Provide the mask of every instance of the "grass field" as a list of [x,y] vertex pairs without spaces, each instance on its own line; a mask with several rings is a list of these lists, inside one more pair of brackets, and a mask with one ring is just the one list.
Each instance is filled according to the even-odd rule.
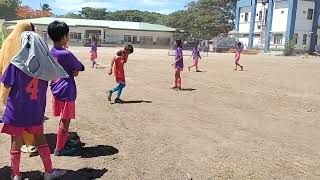
[[[70,170],[63,179],[81,180],[98,178],[103,179],[201,179],[266,179],[320,179],[320,59],[312,58],[270,56],[254,55],[256,56],[243,55],[240,62],[245,66],[245,72],[233,71],[234,54],[211,54],[200,61],[201,73],[189,72],[186,67],[182,74],[183,91],[174,91],[169,88],[173,86],[174,71],[171,66],[174,58],[167,55],[167,50],[137,49],[126,65],[126,74],[127,86],[123,92],[123,99],[130,102],[123,104],[110,104],[106,99],[106,91],[115,85],[114,76],[107,76],[107,69],[92,69],[88,60],[88,48],[70,48],[86,65],[87,69],[77,77],[78,90],[77,109],[77,119],[71,123],[71,131],[77,133],[86,145],[79,154],[73,157],[52,157],[55,167]],[[9,177],[9,152],[10,140],[8,136],[1,134],[0,139],[0,179]],[[21,164],[21,169],[29,179],[40,179],[40,172],[43,168],[39,157],[29,158],[24,154]],[[57,118],[51,117],[51,95],[48,91],[46,131],[50,140],[50,144],[54,146],[54,140],[58,123]],[[98,62],[107,65],[116,48],[100,48]],[[185,66],[191,63],[190,57],[185,57]]]

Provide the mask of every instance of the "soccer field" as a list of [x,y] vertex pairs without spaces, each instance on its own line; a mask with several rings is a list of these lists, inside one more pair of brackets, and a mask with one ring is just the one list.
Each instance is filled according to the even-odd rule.
[[[85,64],[87,69],[77,77],[78,95],[76,110],[76,119],[71,123],[70,131],[77,132],[85,146],[78,155],[71,157],[53,157],[53,163],[56,168],[67,169],[68,173],[63,179],[69,180],[104,179],[174,179],[211,179],[266,179],[320,179],[320,58],[287,57],[260,55],[243,55],[240,61],[245,67],[245,71],[234,71],[234,54],[210,54],[199,62],[201,72],[188,71],[187,66],[191,64],[191,58],[185,57],[185,68],[182,74],[183,91],[175,91],[170,89],[174,84],[173,56],[168,56],[168,50],[136,49],[125,66],[127,84],[121,97],[129,103],[121,104],[110,104],[107,100],[105,92],[116,85],[113,75],[107,75],[111,58],[118,48],[98,48],[98,62],[108,66],[104,69],[92,69],[89,59],[89,48],[71,47],[71,51]],[[40,172],[43,168],[40,158],[22,155],[21,170],[29,179],[41,179]],[[0,134],[0,179],[9,177],[9,159],[10,139],[8,135]],[[58,126],[58,119],[51,116],[51,95],[49,90],[48,95],[45,129],[50,143],[54,148],[56,130]]]

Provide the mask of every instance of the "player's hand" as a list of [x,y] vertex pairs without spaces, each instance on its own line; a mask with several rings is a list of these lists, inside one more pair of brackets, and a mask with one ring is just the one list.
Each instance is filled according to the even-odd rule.
[[110,68],[108,74],[111,75],[112,75],[112,68]]
[[79,75],[79,71],[78,70],[74,70],[73,72],[73,76],[75,76],[75,77]]

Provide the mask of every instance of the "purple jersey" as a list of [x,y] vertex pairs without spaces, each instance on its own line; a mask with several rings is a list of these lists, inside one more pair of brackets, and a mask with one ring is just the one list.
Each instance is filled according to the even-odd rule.
[[195,49],[195,47],[192,52],[192,55],[193,59],[198,60],[200,58],[201,59],[200,53],[199,49]]
[[53,96],[62,101],[75,101],[77,96],[77,92],[76,85],[73,73],[74,70],[83,71],[85,69],[83,64],[69,51],[65,49],[61,48],[52,48],[50,52],[55,57],[59,63],[69,75],[69,78],[64,78],[57,80],[53,81],[51,84],[51,89]]
[[91,45],[91,53],[93,51],[97,51],[97,43],[96,42],[92,42]]
[[175,67],[176,68],[182,68],[183,70],[184,64],[183,59],[183,55],[182,48],[178,47],[176,50],[176,55],[175,60],[177,61]]
[[42,125],[44,121],[44,115],[46,104],[46,94],[48,86],[48,82],[31,77],[27,75],[10,63],[4,74],[1,78],[1,82],[6,86],[11,87],[10,93],[8,97],[6,108],[3,117],[4,123],[7,124],[18,127],[29,127],[33,126]]

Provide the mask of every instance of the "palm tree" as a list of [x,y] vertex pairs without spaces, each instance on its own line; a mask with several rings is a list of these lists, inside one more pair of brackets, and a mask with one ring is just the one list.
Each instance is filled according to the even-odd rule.
[[44,11],[48,11],[48,12],[52,11],[52,10],[49,5],[50,4],[44,3],[46,4],[40,5],[42,10]]

